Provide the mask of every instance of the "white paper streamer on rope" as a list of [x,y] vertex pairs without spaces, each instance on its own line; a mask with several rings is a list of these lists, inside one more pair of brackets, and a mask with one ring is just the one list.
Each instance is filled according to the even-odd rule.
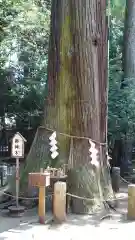
[[90,149],[89,149],[91,160],[91,164],[97,167],[99,166],[99,161],[98,163],[97,157],[98,151],[95,146],[95,143],[90,140],[89,141],[90,145]]
[[58,150],[58,147],[55,145],[57,144],[56,137],[56,132],[53,132],[51,136],[49,138],[50,142],[49,145],[51,146],[50,150],[52,159],[55,159],[59,154],[57,150]]

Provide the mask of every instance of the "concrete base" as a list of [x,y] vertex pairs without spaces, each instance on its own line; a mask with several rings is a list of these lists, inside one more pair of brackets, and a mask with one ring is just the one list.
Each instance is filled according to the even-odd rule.
[[8,206],[9,214],[10,216],[14,217],[18,217],[23,216],[25,209],[25,207],[21,206],[15,207],[17,206],[10,206],[9,208]]

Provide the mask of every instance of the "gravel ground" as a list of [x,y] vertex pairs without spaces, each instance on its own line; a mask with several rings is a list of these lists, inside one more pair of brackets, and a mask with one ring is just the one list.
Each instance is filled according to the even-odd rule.
[[[119,239],[126,240],[128,237],[130,240],[134,239],[135,222],[131,222],[127,221],[126,217],[127,205],[127,192],[122,190],[121,194],[117,197],[124,197],[124,200],[120,200],[119,206],[117,212],[113,212],[110,219],[105,218],[103,221],[99,221],[101,216],[97,215],[92,216],[72,215],[67,215],[67,221],[60,225],[56,224],[40,225],[36,222],[38,221],[37,214],[37,209],[30,210],[21,218],[10,218],[5,215],[4,217],[1,212],[0,221],[0,240],[10,240],[8,239],[21,240],[27,239],[29,240],[33,239],[37,240],[44,239],[53,239],[53,238],[61,240],[78,240],[83,238],[87,240],[93,238],[94,240],[98,240],[103,238],[104,240],[111,239]],[[50,215],[47,215],[47,218],[50,218]]]

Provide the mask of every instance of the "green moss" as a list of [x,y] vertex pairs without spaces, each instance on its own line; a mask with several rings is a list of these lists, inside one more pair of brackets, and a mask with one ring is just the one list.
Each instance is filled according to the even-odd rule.
[[[71,132],[72,122],[72,113],[73,115],[72,103],[71,99],[73,98],[74,94],[72,74],[71,70],[72,66],[72,56],[71,52],[72,48],[72,38],[71,25],[71,21],[70,16],[66,16],[64,22],[62,26],[61,36],[60,43],[60,70],[58,78],[57,91],[57,97],[56,101],[57,111],[57,116],[59,128],[62,132],[69,133]],[[59,139],[61,147],[61,150],[66,151],[69,149],[69,137],[67,140],[67,137],[61,136]]]

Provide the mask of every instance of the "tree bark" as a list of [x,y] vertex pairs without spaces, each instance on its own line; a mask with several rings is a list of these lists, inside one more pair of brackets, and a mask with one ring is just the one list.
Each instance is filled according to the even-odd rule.
[[52,12],[49,59],[48,79],[49,101],[47,115],[48,116],[45,120],[45,125],[59,132],[63,132],[74,135],[79,137],[68,139],[63,137],[59,138],[59,142],[61,151],[69,150],[69,143],[71,143],[72,149],[70,156],[69,187],[69,191],[80,196],[95,199],[92,201],[81,201],[73,198],[72,202],[73,212],[89,212],[90,209],[98,205],[102,206],[101,198],[113,193],[111,191],[109,175],[107,169],[106,147],[96,143],[96,147],[99,151],[99,158],[100,168],[98,174],[96,169],[91,164],[89,150],[90,146],[87,139],[82,139],[78,136],[90,138],[98,142],[106,142],[107,88],[107,44],[106,7],[106,1],[74,0],[54,0],[52,7]]
[[[72,37],[70,25],[71,25],[70,11],[69,9],[70,1],[54,0],[56,1],[52,1],[51,19],[50,40],[49,52],[48,71],[48,97],[43,125],[48,128],[53,130],[57,130],[57,132],[63,132],[68,134],[71,132],[72,124],[71,126],[72,112],[73,114],[72,107],[72,101],[74,94],[74,90],[71,71],[72,63],[72,57],[70,52],[72,48]],[[57,138],[60,147],[59,164],[60,165],[67,162],[69,149],[70,145],[70,139],[62,135],[58,134]],[[52,133],[50,130],[50,134]]]

